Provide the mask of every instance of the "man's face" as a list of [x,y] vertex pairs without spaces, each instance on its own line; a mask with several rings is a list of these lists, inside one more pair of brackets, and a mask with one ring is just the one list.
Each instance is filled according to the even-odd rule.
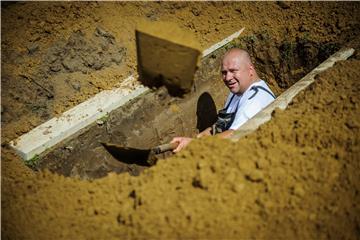
[[240,58],[233,55],[227,55],[223,60],[221,69],[222,77],[223,81],[232,93],[237,94],[241,94],[245,92],[250,85],[251,83],[251,67],[248,63],[243,63]]

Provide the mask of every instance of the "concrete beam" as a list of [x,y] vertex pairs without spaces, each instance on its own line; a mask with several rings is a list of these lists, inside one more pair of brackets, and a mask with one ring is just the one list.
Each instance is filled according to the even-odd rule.
[[134,81],[134,77],[131,76],[124,80],[121,87],[113,90],[107,90],[103,91],[86,101],[63,113],[60,117],[56,117],[35,128],[34,129],[15,140],[9,143],[24,160],[28,160],[50,148],[59,142],[106,115],[113,110],[119,107],[148,90],[149,89],[141,85],[136,86],[133,90],[127,87],[129,83]]
[[279,96],[268,106],[261,111],[239,128],[234,134],[230,140],[236,141],[242,137],[256,130],[258,127],[271,119],[272,112],[277,108],[284,110],[296,95],[301,91],[305,89],[312,83],[315,81],[315,76],[326,70],[330,68],[338,61],[346,60],[353,54],[355,50],[350,48],[340,50],[331,56],[317,67],[300,80],[293,85]]

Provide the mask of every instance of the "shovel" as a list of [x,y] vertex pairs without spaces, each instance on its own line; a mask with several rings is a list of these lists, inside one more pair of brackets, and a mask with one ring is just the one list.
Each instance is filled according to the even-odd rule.
[[178,143],[170,143],[157,146],[150,149],[139,149],[127,147],[122,146],[117,144],[107,143],[101,143],[110,154],[115,158],[125,163],[132,164],[136,164],[144,166],[151,166],[155,164],[157,160],[155,155],[158,154],[173,150],[178,146]]

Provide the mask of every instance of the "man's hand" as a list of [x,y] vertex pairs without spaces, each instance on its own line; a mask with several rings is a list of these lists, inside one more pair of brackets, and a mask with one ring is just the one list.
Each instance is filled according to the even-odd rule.
[[174,153],[176,153],[183,149],[184,148],[193,140],[192,138],[184,137],[175,137],[171,142],[171,143],[175,143],[175,142],[179,143],[176,149],[173,150]]

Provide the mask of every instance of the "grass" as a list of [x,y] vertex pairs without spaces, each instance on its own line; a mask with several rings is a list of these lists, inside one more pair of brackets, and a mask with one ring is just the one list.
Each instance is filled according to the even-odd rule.
[[257,39],[255,35],[250,35],[252,36],[248,36],[235,39],[230,42],[224,46],[226,52],[227,51],[230,49],[235,48],[247,49],[247,43],[254,43]]
[[107,122],[107,121],[109,118],[109,114],[105,114],[105,115],[98,119],[99,120],[103,122],[103,123]]
[[296,46],[296,44],[294,43],[288,42],[284,42],[281,47],[280,50],[281,48],[281,57],[285,60],[289,60],[293,57]]
[[39,155],[36,154],[34,157],[29,160],[25,161],[25,165],[31,168],[35,168],[38,163],[40,159]]
[[102,125],[106,123],[107,122],[109,118],[109,114],[105,114],[105,115],[98,119],[96,122],[98,125]]
[[256,35],[252,34],[253,35],[249,35],[242,38],[245,42],[250,43],[255,43],[258,39]]

